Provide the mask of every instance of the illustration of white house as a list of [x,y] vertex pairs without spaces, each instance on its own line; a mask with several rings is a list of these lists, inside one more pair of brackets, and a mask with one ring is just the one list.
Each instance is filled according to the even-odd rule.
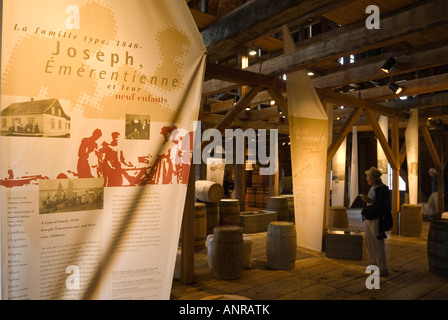
[[33,100],[33,97],[30,101],[15,103],[10,105],[1,111],[1,127],[2,135],[23,136],[58,137],[69,137],[70,131],[70,117],[64,111],[58,99]]

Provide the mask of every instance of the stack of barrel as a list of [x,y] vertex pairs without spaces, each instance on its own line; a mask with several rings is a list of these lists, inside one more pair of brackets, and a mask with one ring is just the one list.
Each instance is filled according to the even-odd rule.
[[213,181],[203,180],[197,180],[195,184],[195,194],[197,201],[195,204],[195,250],[202,250],[205,246],[206,239],[207,235],[212,234],[215,227],[219,225],[219,211],[218,204],[224,195],[224,191],[222,185]]
[[448,219],[443,219],[443,215],[441,219],[435,219],[431,221],[427,241],[427,253],[429,266],[429,270],[434,273],[440,276],[444,277],[448,277]]
[[252,170],[251,177],[250,186],[246,188],[246,206],[252,208],[265,208],[267,203],[269,193],[269,189],[265,187],[265,181],[264,183],[265,176],[260,175],[259,169],[257,168]]

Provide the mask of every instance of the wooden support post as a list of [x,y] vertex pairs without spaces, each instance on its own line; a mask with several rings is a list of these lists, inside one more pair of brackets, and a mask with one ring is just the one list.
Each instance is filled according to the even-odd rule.
[[181,258],[181,281],[185,284],[190,284],[194,282],[194,232],[195,198],[195,165],[191,165],[188,182],[182,224],[182,235]]
[[282,112],[284,116],[288,117],[288,107],[287,102],[283,96],[283,95],[280,89],[276,88],[270,88],[272,89],[268,89],[268,92],[271,97],[275,100],[279,108]]
[[275,173],[275,174],[269,176],[269,196],[278,196],[280,192],[279,191],[279,171],[278,169]]
[[332,159],[342,143],[347,136],[349,132],[351,132],[353,125],[354,125],[361,114],[363,110],[361,109],[355,109],[350,116],[350,117],[345,123],[338,136],[336,140],[332,142],[330,146],[328,147],[327,156],[327,164],[331,163]]
[[254,87],[249,90],[247,94],[240,99],[234,107],[234,108],[228,111],[225,116],[220,122],[220,123],[215,126],[215,130],[216,129],[222,132],[231,125],[231,124],[238,116],[244,109],[260,91],[261,91],[262,87]]
[[[326,252],[325,243],[326,243],[325,238],[328,225],[328,221],[330,204],[330,199],[331,177],[331,159],[329,162],[327,157],[326,176],[326,183],[325,202],[323,224],[323,233],[322,250]],[[326,101],[327,100],[322,100],[322,105],[326,111],[328,119],[328,146],[330,147],[332,143],[333,139],[333,104]]]
[[[246,206],[245,202],[246,192],[245,193],[246,187],[245,178],[246,150],[246,142],[244,142],[244,163],[242,164],[237,164],[236,161],[236,152],[234,152],[234,167],[235,179],[234,194],[234,198],[239,199],[240,211],[245,211],[245,206]],[[236,147],[234,144],[234,148]]]
[[[400,168],[392,168],[392,197],[391,201],[392,205],[392,217],[394,221],[392,231],[394,233],[398,233],[398,216],[400,209],[400,197],[399,186]],[[398,118],[391,118],[391,132],[392,152],[397,159],[398,159],[400,155],[399,144],[399,135]],[[400,164],[401,167],[401,161]]]
[[366,108],[365,113],[365,114],[370,123],[375,134],[377,138],[380,143],[383,150],[392,168],[395,169],[399,170],[400,167],[398,157],[392,151],[392,150],[389,145],[388,142],[383,133],[373,112],[371,110],[367,109]]

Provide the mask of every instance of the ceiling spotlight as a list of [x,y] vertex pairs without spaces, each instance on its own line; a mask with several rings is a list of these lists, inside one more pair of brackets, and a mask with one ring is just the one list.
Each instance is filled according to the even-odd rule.
[[308,76],[314,76],[314,73],[310,71],[309,73],[308,71]]
[[252,56],[253,56],[257,55],[257,51],[252,49],[252,50],[249,51],[249,55]]
[[399,94],[403,91],[403,87],[400,86],[395,83],[391,83],[390,85],[389,83],[389,87],[393,92],[394,90],[395,94]]
[[385,72],[386,73],[390,73],[390,72],[393,66],[394,67],[397,62],[395,58],[391,58],[387,59],[383,66],[382,65],[381,70]]

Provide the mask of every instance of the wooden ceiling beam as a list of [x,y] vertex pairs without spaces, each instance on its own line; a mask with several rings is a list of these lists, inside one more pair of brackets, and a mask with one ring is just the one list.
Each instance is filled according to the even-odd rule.
[[408,119],[409,114],[403,111],[388,108],[376,103],[357,98],[353,96],[348,95],[334,92],[328,89],[324,89],[316,88],[317,93],[321,99],[325,99],[334,103],[355,108],[363,108],[371,110],[377,113],[382,115]]
[[[381,30],[369,30],[365,28],[364,22],[331,30],[326,33],[301,42],[299,47],[295,52],[283,55],[250,66],[245,70],[266,74],[275,74],[279,75],[306,68],[323,61],[335,60],[342,56],[381,47],[391,43],[396,43],[404,41],[422,32],[435,28],[439,28],[448,25],[444,12],[448,12],[448,5],[446,1],[440,0],[433,0],[417,7],[413,7],[406,11],[390,14],[381,19]],[[229,90],[235,84],[227,81],[217,83],[213,80],[204,82],[203,95],[208,95]],[[438,52],[433,49],[429,54],[433,56]],[[418,62],[423,64],[421,57],[415,57]],[[379,76],[378,69],[374,69],[375,74]],[[330,83],[339,82],[339,78]],[[328,86],[328,83],[321,85],[316,86]],[[443,60],[447,58],[438,57]]]
[[[276,90],[270,90],[268,94],[276,96],[278,101],[281,103],[284,102],[279,98],[283,95],[280,90],[285,91],[286,89],[286,82],[278,78],[274,78],[268,75],[259,74],[250,71],[240,69],[230,68],[223,66],[218,66],[214,64],[207,64],[206,73],[207,74],[213,73],[215,77],[245,84],[258,85],[264,86],[268,85]],[[379,114],[403,118],[408,118],[408,113],[398,110],[390,109],[386,107],[348,95],[335,92],[328,89],[324,89],[316,88],[317,93],[321,99],[325,99],[334,103],[338,103],[355,108],[367,108],[372,110]],[[283,113],[287,114],[287,107],[285,111],[281,109]],[[278,106],[282,109],[282,104]],[[211,70],[210,68],[216,68]],[[246,106],[250,103],[248,102]]]
[[[271,122],[260,120],[251,120],[247,121],[245,120],[235,119],[228,128],[240,128],[244,130],[250,128],[255,130],[264,129],[270,130],[271,129],[277,129],[280,134],[289,134],[289,126],[286,124],[271,123]],[[200,114],[199,119],[202,123],[210,124],[210,125],[214,126],[223,120],[225,116],[216,114]]]
[[386,46],[394,43],[398,43],[403,41],[430,29],[443,27],[448,25],[448,19],[446,19],[446,12],[448,12],[448,2],[444,0],[434,0],[430,1],[426,1],[421,5],[413,7],[405,11],[399,10],[382,17],[381,22],[381,28],[376,30],[368,30],[365,26],[365,21],[336,29],[333,29],[328,32],[304,41],[300,44],[295,52],[283,55],[263,62],[262,66],[258,65],[250,66],[248,69],[252,71],[258,71],[265,74],[275,74],[279,75],[291,72],[308,67],[317,61],[334,60],[340,57]]
[[448,74],[437,75],[396,83],[405,88],[398,96],[390,89],[388,85],[366,89],[348,92],[347,95],[359,97],[360,99],[376,102],[387,100],[394,99],[400,96],[410,96],[423,94],[440,91],[448,90]]
[[[419,70],[448,64],[448,45],[431,50],[404,55],[397,55],[397,53],[390,53],[369,59],[361,60],[359,64],[355,62],[349,65],[343,66],[341,71],[334,72],[330,74],[312,79],[314,86],[322,88],[331,88],[379,79],[389,76],[393,76],[407,73]],[[397,67],[394,67],[389,74],[384,73],[380,68],[388,57],[394,57],[398,60]]]
[[423,118],[433,117],[442,116],[447,116],[448,114],[448,100],[447,103],[443,106],[427,108],[420,110],[419,111],[419,116]]
[[209,61],[218,61],[223,59],[229,55],[229,49],[237,47],[267,34],[275,29],[300,17],[309,19],[313,16],[317,17],[335,8],[354,1],[355,0],[343,0],[336,2],[332,0],[278,0],[274,1],[268,0],[254,0],[248,2],[236,10],[229,13],[208,28],[201,32],[204,43],[207,48]]
[[[409,110],[413,108],[426,108],[430,108],[438,106],[444,106],[448,105],[448,91],[444,91],[446,92],[441,92],[433,93],[429,95],[419,96],[413,98],[409,97],[405,100],[398,99],[392,100],[385,102],[379,103],[386,107],[401,110]],[[426,111],[430,112],[429,109]]]
[[231,81],[243,85],[250,85],[266,87],[271,88],[282,86],[282,84],[277,77],[266,75],[259,73],[253,72],[249,72],[243,69],[231,68],[213,63],[207,61],[205,74],[209,77],[226,81]]

